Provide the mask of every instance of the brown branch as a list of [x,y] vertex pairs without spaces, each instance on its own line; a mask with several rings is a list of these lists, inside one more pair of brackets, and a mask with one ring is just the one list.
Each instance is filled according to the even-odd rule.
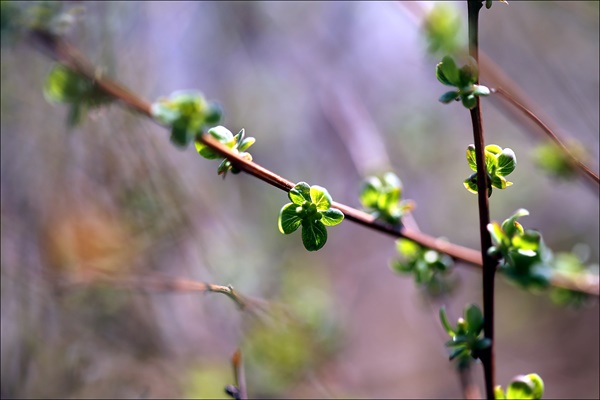
[[259,305],[259,300],[250,298],[242,295],[238,292],[230,285],[226,286],[195,281],[182,278],[175,278],[159,276],[146,275],[142,277],[134,277],[124,278],[114,277],[100,273],[95,274],[95,275],[81,279],[71,279],[64,282],[62,286],[65,287],[95,283],[104,283],[123,288],[138,290],[145,292],[175,292],[179,293],[188,292],[220,293],[225,295],[235,302],[240,310],[249,310]]
[[[476,106],[470,112],[473,129],[475,152],[476,153],[479,223],[483,269],[482,273],[483,289],[484,336],[490,340],[490,346],[482,350],[480,358],[484,369],[486,396],[490,400],[494,399],[495,375],[495,366],[494,315],[494,281],[498,262],[487,253],[492,246],[492,239],[487,227],[490,222],[487,182],[488,181],[485,159],[485,149],[484,134],[481,114],[480,97],[476,96]],[[467,0],[468,14],[468,31],[469,53],[478,63],[478,28],[479,12],[483,5],[481,0]],[[479,84],[479,78],[475,83]]]
[[[94,68],[81,54],[78,50],[61,38],[39,31],[32,31],[32,38],[37,45],[41,45],[43,51],[58,61],[68,66],[78,73],[92,80],[109,95],[120,101],[125,106],[148,117],[152,118],[151,107],[150,103],[134,94],[118,83],[106,77],[97,75]],[[457,260],[473,266],[482,267],[482,257],[479,251],[447,242],[406,227],[398,228],[376,219],[367,213],[340,203],[333,202],[332,207],[336,208],[343,212],[346,219],[368,228],[396,238],[405,238],[413,241],[423,246],[448,255]],[[287,192],[294,187],[294,183],[251,161],[244,159],[208,134],[203,134],[196,139],[209,147],[226,158],[237,168],[275,187]],[[599,296],[599,283],[582,285],[571,280],[561,278],[557,280],[552,279],[552,285],[572,290],[581,291],[594,296]],[[593,281],[592,275],[584,281]]]
[[568,161],[573,167],[578,168],[580,173],[587,178],[591,179],[596,185],[600,184],[600,177],[576,157],[568,148],[548,126],[528,108],[516,99],[516,98],[501,87],[497,87],[491,91],[501,95],[501,97],[520,110],[530,119],[553,141],[554,141],[564,154],[568,156]]

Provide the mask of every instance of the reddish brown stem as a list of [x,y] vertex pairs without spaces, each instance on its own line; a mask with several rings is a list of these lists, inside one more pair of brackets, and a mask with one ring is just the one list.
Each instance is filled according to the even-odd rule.
[[[484,370],[486,395],[488,399],[493,400],[495,383],[494,328],[494,279],[498,261],[489,256],[488,251],[492,246],[491,236],[486,227],[490,222],[487,183],[487,174],[485,162],[485,150],[484,133],[481,115],[480,97],[476,97],[476,105],[470,112],[473,129],[477,169],[478,204],[479,214],[479,225],[481,244],[481,252],[483,263],[483,271],[482,275],[483,289],[484,336],[490,340],[491,345],[482,351],[481,358]],[[474,0],[467,0],[468,14],[469,53],[478,63],[478,25],[479,13],[483,2]]]

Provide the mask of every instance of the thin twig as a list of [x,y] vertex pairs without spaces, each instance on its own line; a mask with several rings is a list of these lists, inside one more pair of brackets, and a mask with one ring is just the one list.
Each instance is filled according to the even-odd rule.
[[[42,31],[32,31],[32,37],[35,43],[42,45],[42,49],[53,58],[71,68],[76,72],[92,80],[109,95],[120,101],[125,106],[148,117],[152,118],[150,103],[134,94],[118,83],[104,76],[97,76],[94,68],[80,53],[77,49],[62,39]],[[482,267],[482,257],[479,251],[451,243],[405,227],[398,228],[381,221],[362,211],[340,203],[333,202],[332,207],[337,208],[345,214],[346,219],[376,231],[398,238],[404,237],[430,249],[446,254],[457,260],[473,266]],[[237,168],[275,187],[287,192],[294,187],[294,183],[251,161],[244,159],[208,134],[202,134],[196,138],[227,159]],[[557,280],[551,279],[552,285],[571,290],[581,291],[594,296],[599,296],[599,284],[584,285],[562,278]],[[592,275],[587,281],[593,281]]]
[[239,399],[244,400],[248,399],[247,387],[246,382],[242,354],[238,348],[232,357],[232,364],[234,371],[235,379],[237,388],[239,392]]
[[504,89],[500,87],[491,90],[501,96],[501,97],[520,110],[538,126],[550,139],[554,141],[564,154],[568,156],[568,161],[573,167],[578,168],[582,172],[584,176],[592,180],[596,185],[600,184],[600,177],[576,157],[569,149],[548,126],[529,109]]
[[145,292],[165,292],[174,293],[193,292],[220,293],[225,295],[231,299],[241,310],[248,310],[259,305],[259,301],[242,295],[238,292],[230,285],[225,286],[216,284],[195,281],[182,278],[176,278],[154,275],[145,275],[142,277],[128,277],[124,278],[111,276],[106,274],[98,273],[93,276],[80,279],[70,279],[63,282],[62,287],[66,287],[82,285],[93,283],[103,283],[112,285],[112,286],[138,290]]
[[[494,280],[498,262],[488,254],[488,249],[492,247],[492,239],[487,227],[490,222],[489,203],[488,205],[487,174],[485,160],[485,145],[481,111],[480,98],[476,97],[476,105],[470,112],[472,122],[476,155],[479,220],[479,225],[481,244],[481,251],[483,262],[482,278],[483,282],[484,336],[492,342],[489,347],[483,350],[480,358],[483,364],[485,380],[486,395],[488,399],[494,399],[495,376],[494,337]],[[478,63],[478,26],[479,12],[482,6],[482,0],[467,0],[468,14],[468,25],[469,53]]]

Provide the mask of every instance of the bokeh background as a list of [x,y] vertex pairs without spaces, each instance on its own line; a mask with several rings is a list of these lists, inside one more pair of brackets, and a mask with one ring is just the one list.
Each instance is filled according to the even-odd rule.
[[[114,105],[93,112],[80,127],[66,127],[67,107],[46,103],[41,90],[53,62],[21,41],[1,47],[1,398],[85,398],[224,397],[223,387],[234,380],[229,358],[238,347],[242,349],[250,396],[281,398],[460,398],[460,384],[443,344],[447,339],[436,314],[443,303],[455,320],[467,302],[481,303],[480,271],[460,264],[454,273],[461,284],[453,296],[435,300],[425,296],[409,277],[397,276],[388,266],[396,251],[393,239],[348,222],[329,230],[329,243],[318,254],[304,251],[299,235],[283,236],[277,231],[277,214],[287,195],[245,174],[218,177],[216,163],[172,146],[163,127]],[[290,180],[326,186],[335,200],[357,207],[361,180],[367,175],[393,169],[404,182],[404,196],[418,203],[413,215],[421,230],[478,249],[476,197],[461,186],[470,172],[463,154],[472,137],[468,112],[458,104],[444,105],[436,100],[445,89],[434,77],[436,59],[428,52],[419,15],[435,6],[424,2],[85,2],[85,16],[68,37],[98,66],[150,101],[179,89],[198,89],[225,109],[223,124],[235,133],[242,128],[258,140],[251,150],[255,161]],[[597,2],[515,2],[482,10],[480,46],[564,135],[578,139],[587,150],[597,172],[599,133],[599,14]],[[512,286],[499,277],[497,284],[497,381],[505,386],[514,375],[535,372],[546,381],[546,398],[599,398],[599,308],[596,300],[577,310],[557,306],[545,295],[531,295]],[[495,192],[491,200],[491,219],[502,220],[521,207],[531,210],[523,225],[540,230],[553,251],[569,251],[577,244],[588,245],[590,263],[598,264],[599,218],[598,192],[580,181],[557,181],[540,171],[529,156],[539,141],[498,108],[498,99],[482,100],[487,142],[513,148],[520,159],[511,188]],[[231,300],[219,294],[176,293],[133,290],[94,282],[94,270],[118,279],[161,276],[232,285],[240,292],[267,302],[259,312],[239,311]],[[446,3],[466,24],[466,5]],[[474,379],[483,388],[480,367],[475,366]]]

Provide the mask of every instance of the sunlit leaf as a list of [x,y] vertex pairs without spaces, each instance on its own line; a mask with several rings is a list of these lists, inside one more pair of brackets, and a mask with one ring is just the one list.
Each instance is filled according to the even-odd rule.
[[292,203],[289,203],[283,206],[279,214],[278,223],[278,227],[281,233],[285,234],[289,234],[295,231],[302,223],[302,219],[298,215],[296,210],[298,206]]
[[316,251],[322,248],[325,244],[327,240],[327,233],[325,225],[319,221],[309,222],[305,220],[302,223],[302,240],[305,248],[309,251]]
[[322,212],[321,213],[322,216],[321,221],[322,223],[327,226],[333,226],[337,225],[342,222],[344,218],[344,214],[340,211],[336,209],[331,208],[327,210]]

